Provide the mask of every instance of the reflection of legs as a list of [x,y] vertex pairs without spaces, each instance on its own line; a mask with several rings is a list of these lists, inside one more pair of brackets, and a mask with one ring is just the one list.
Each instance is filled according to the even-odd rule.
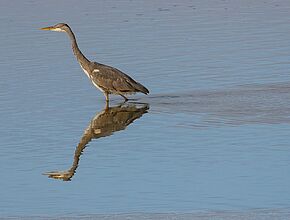
[[106,105],[105,109],[108,109],[109,107],[109,94],[106,92],[104,92],[104,93],[106,100]]
[[122,96],[125,100],[126,103],[128,100],[129,99],[125,96],[121,94],[118,95]]
[[106,101],[105,110],[105,111],[109,110],[109,102]]

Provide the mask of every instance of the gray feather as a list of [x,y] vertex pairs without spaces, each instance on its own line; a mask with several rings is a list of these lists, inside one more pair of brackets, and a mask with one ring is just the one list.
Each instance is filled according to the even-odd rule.
[[60,23],[53,26],[42,28],[42,30],[51,30],[61,32],[66,32],[71,40],[73,52],[77,59],[81,67],[90,79],[94,85],[100,89],[104,94],[108,103],[109,99],[109,94],[117,94],[122,96],[127,102],[128,98],[123,95],[125,94],[130,94],[140,92],[145,94],[149,93],[148,89],[139,83],[134,80],[129,76],[117,69],[106,65],[94,62],[89,61],[83,54],[80,50],[77,43],[75,36],[71,29],[66,23]]
[[93,80],[95,84],[96,84],[104,90],[109,92],[110,93],[121,94],[141,92],[145,94],[149,93],[148,89],[146,88],[142,85],[134,80],[129,76],[121,71],[113,67],[108,66],[100,63],[93,62],[90,66],[91,74],[90,73],[91,80]]

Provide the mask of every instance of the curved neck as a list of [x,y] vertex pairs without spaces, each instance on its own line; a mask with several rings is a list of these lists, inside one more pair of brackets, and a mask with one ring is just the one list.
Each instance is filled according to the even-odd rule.
[[72,48],[73,52],[81,66],[82,66],[84,69],[86,65],[87,66],[90,62],[82,53],[78,47],[76,39],[74,34],[70,28],[66,32],[68,35],[70,39],[72,44]]

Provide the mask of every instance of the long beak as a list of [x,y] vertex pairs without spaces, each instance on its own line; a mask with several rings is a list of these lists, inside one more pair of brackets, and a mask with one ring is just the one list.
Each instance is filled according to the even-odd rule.
[[55,28],[52,26],[48,27],[45,27],[39,29],[41,30],[53,30]]

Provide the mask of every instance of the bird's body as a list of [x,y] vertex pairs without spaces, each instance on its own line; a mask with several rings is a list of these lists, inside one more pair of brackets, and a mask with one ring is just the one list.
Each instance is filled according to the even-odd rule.
[[114,94],[122,96],[126,101],[128,100],[125,95],[129,94],[133,94],[139,92],[146,94],[149,93],[148,89],[141,84],[132,79],[131,77],[119,70],[113,67],[95,62],[89,61],[82,53],[78,47],[75,37],[70,27],[67,24],[61,23],[54,26],[43,28],[41,30],[48,30],[62,32],[66,32],[71,40],[73,52],[77,59],[81,67],[90,80],[91,80],[92,84],[104,93],[107,103],[109,100],[109,94]]
[[87,69],[86,69],[82,66],[81,66],[84,71],[88,77],[89,77],[93,84],[95,86],[99,89],[104,93],[121,95],[132,94],[139,92],[146,94],[149,92],[146,88],[139,83],[134,80],[129,76],[117,69],[106,65],[95,62],[90,62],[90,63]]

